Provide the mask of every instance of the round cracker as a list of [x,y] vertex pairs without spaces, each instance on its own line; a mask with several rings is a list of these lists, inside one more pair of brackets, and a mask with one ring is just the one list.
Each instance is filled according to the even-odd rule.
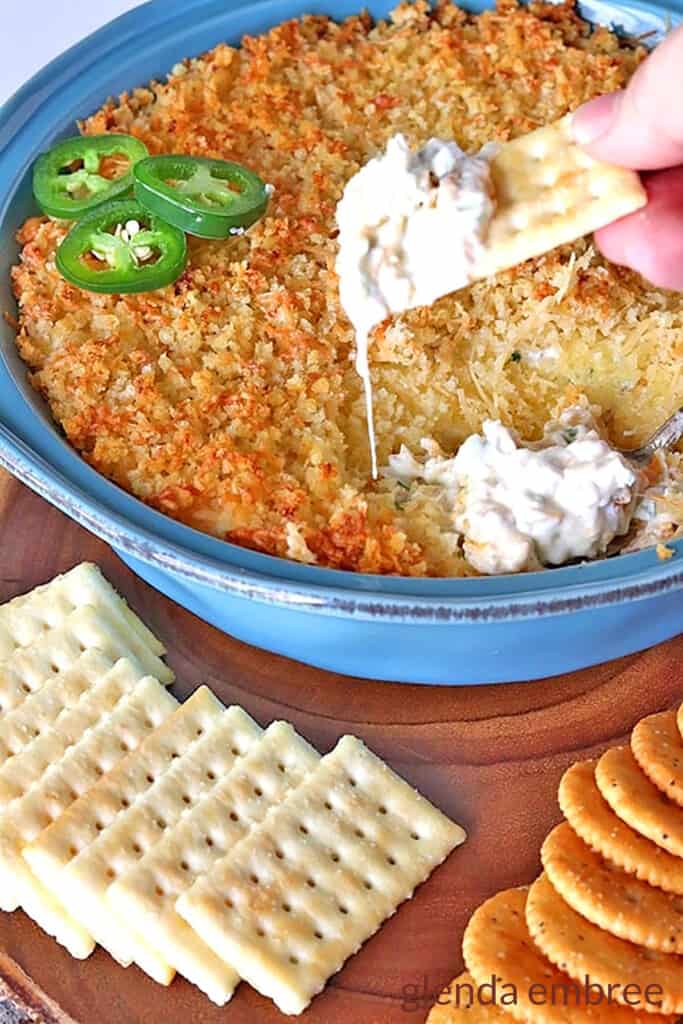
[[[472,977],[468,972],[464,972],[452,981],[441,997],[444,1002],[438,1003],[431,1010],[425,1024],[510,1024],[511,1016],[501,1008],[479,1001],[476,996],[478,986]],[[470,999],[470,988],[473,995],[471,1006],[466,1005]]]
[[564,822],[552,831],[543,844],[541,856],[546,875],[555,890],[575,911],[599,927],[618,937],[654,950],[669,953],[683,953],[683,897],[657,889],[623,872],[593,850],[579,838],[568,823]]
[[574,830],[588,845],[625,872],[666,891],[683,895],[683,860],[673,856],[628,826],[617,817],[601,795],[595,779],[595,761],[575,763],[563,776],[559,789],[559,803],[563,813]]
[[[530,888],[526,908],[527,923],[531,936],[543,953],[560,969],[581,983],[588,977],[592,983],[601,987],[606,1000],[609,991],[608,986],[620,986],[612,991],[613,998],[624,1004],[624,986],[638,986],[638,992],[633,987],[628,994],[629,1000],[638,1001],[637,1009],[644,1020],[651,1014],[679,1014],[683,1012],[683,957],[649,950],[618,938],[604,931],[574,911],[555,890],[546,875],[542,874]],[[646,1001],[645,994],[649,985],[651,999]],[[654,992],[652,986],[660,986]]]
[[683,807],[683,740],[679,731],[676,712],[669,711],[645,717],[635,726],[631,739],[631,748],[636,761],[654,785],[679,806]]
[[617,816],[638,832],[675,856],[683,857],[683,810],[667,798],[649,779],[640,768],[629,747],[617,747],[609,750],[599,759],[596,769],[596,781],[603,796]]
[[[463,952],[468,970],[478,985],[490,984],[493,977],[497,977],[499,991],[514,991],[517,999],[510,1005],[505,1005],[505,1011],[517,1020],[531,1024],[655,1024],[659,1017],[617,1005],[589,1005],[582,999],[576,1000],[571,979],[549,961],[535,945],[529,933],[525,917],[527,889],[513,889],[501,892],[484,903],[473,915],[466,929],[463,941]],[[547,997],[543,1002],[541,992],[533,986],[540,986]],[[674,1018],[662,1017],[662,1021],[673,1022]],[[565,1004],[562,992],[569,993]]]

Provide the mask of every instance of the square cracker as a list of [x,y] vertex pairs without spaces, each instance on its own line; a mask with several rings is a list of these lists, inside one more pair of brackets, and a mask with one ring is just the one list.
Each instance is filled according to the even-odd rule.
[[47,734],[57,728],[57,723],[66,711],[77,706],[94,687],[111,671],[118,660],[124,658],[139,671],[139,679],[147,674],[142,666],[126,649],[125,643],[119,644],[113,641],[107,653],[96,649],[88,649],[77,658],[72,667],[64,671],[51,674],[44,684],[37,689],[26,694],[24,700],[0,718],[0,765],[19,754],[39,736]]
[[63,893],[79,923],[124,966],[136,961],[159,983],[168,984],[174,975],[171,966],[157,952],[106,899],[107,890],[113,881],[151,849],[194,803],[257,741],[263,731],[240,707],[226,709],[205,686],[200,688],[151,736],[103,778],[23,852],[25,857],[44,885]]
[[219,1006],[229,1001],[239,979],[235,970],[212,950],[175,911],[176,900],[257,824],[262,821],[269,809],[282,801],[290,790],[297,787],[320,760],[319,754],[286,723],[276,721],[222,779],[134,866],[113,883],[108,892],[108,899],[165,958],[169,964],[208,995]]
[[10,686],[19,691],[17,704],[0,717],[0,764],[15,756],[39,735],[54,724],[61,712],[77,703],[85,693],[113,668],[118,658],[98,650],[86,650],[75,662],[70,669],[52,674],[44,684],[34,691],[23,691],[20,675],[11,676],[6,665],[0,669],[0,686],[11,678]]
[[0,606],[0,660],[4,659],[17,647],[24,647],[35,642],[46,630],[60,627],[74,610],[87,605],[107,610],[152,653],[159,656],[165,653],[164,646],[145,625],[102,575],[98,567],[89,563],[82,563],[70,571],[37,588]]
[[496,208],[472,279],[486,277],[517,265],[592,232],[619,218],[635,211],[646,204],[648,198],[636,172],[594,160],[574,142],[571,130],[571,113],[556,122],[501,145],[491,162],[491,172]]
[[[90,953],[94,944],[87,930],[67,911],[59,890],[51,890],[41,885],[22,856],[23,847],[55,820],[91,786],[122,759],[126,751],[133,749],[168,717],[177,705],[175,699],[153,678],[140,679],[140,673],[128,662],[120,661],[103,681],[89,695],[91,702],[101,701],[100,719],[60,756],[59,747],[55,748],[55,757],[46,763],[41,758],[36,764],[35,776],[23,794],[9,804],[0,814],[0,899],[3,909],[14,909],[6,903],[20,904],[39,925],[69,949],[74,956],[83,957]],[[27,762],[31,761],[31,748],[19,756]]]
[[[122,658],[73,704],[62,709],[53,722],[35,736],[36,729],[29,728],[29,741],[13,755],[0,764],[0,808],[4,807],[22,796],[35,784],[36,780],[72,746],[85,738],[86,731],[100,724],[105,716],[114,710],[119,701],[146,673],[137,662]],[[10,717],[23,710],[28,703],[28,699]],[[34,696],[37,700],[43,692],[41,688]],[[178,705],[172,698],[171,705]]]
[[144,644],[137,635],[129,630],[125,622],[111,615],[107,609],[86,605],[71,612],[59,626],[41,633],[37,639],[26,647],[14,649],[7,659],[0,663],[0,723],[7,713],[17,707],[55,675],[74,668],[87,651],[97,651],[109,658],[112,663],[122,657],[128,657],[139,662],[146,672],[166,684],[173,680],[173,674],[163,661]]
[[204,940],[259,992],[272,998],[284,1014],[299,1014],[340,968],[452,850],[465,839],[465,832],[441,813],[355,738],[346,736],[288,798],[176,902],[176,908]]

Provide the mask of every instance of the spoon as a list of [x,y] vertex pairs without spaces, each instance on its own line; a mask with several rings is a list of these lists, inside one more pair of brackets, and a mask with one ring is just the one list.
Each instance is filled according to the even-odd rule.
[[620,450],[620,454],[630,461],[639,465],[646,465],[658,451],[672,449],[683,437],[683,406],[669,418],[651,437],[644,445],[638,448],[629,450]]

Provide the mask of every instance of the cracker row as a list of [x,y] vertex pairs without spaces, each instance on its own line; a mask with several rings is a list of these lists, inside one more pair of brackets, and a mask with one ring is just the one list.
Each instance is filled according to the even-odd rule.
[[[56,729],[63,713],[79,705],[89,692],[114,666],[118,660],[125,659],[139,670],[140,678],[149,673],[130,651],[124,642],[119,643],[113,638],[107,652],[94,648],[88,649],[79,656],[71,667],[63,671],[53,672],[43,685],[34,691],[30,691],[18,705],[0,717],[0,765],[22,752],[26,747],[39,737]],[[20,686],[20,676],[15,678],[15,683]],[[0,677],[3,671],[0,667]]]
[[23,648],[16,648],[0,665],[0,723],[6,714],[19,706],[32,694],[40,690],[54,675],[65,672],[75,667],[83,655],[89,651],[98,651],[113,662],[121,657],[129,657],[138,661],[147,673],[166,683],[173,681],[173,674],[163,661],[147,647],[123,624],[110,614],[109,610],[86,605],[73,611],[62,624],[41,634],[36,641]]
[[568,973],[556,966],[534,940],[537,934],[528,927],[528,891],[524,889],[510,889],[494,895],[476,910],[466,928],[463,941],[463,952],[468,971],[478,985],[490,985],[495,976],[499,992],[514,991],[515,997],[504,1009],[521,1024],[637,1024],[675,1024],[673,1017],[660,1016],[614,1004],[608,1007],[603,1003],[593,1004],[587,999],[585,990],[575,985]]
[[[55,673],[37,690],[29,693],[13,708],[0,717],[0,764],[16,755],[35,738],[52,726],[61,712],[77,703],[85,693],[113,667],[118,658],[98,650],[86,650],[68,670]],[[7,680],[7,666],[5,665],[3,678]],[[16,680],[17,689],[21,690],[21,682]],[[0,679],[4,671],[0,669]]]
[[296,788],[319,761],[319,754],[286,723],[276,721],[224,777],[194,806],[133,866],[119,877],[108,890],[108,900],[162,955],[172,967],[197,986],[220,1006],[229,1000],[239,979],[234,969],[197,935],[175,910],[176,900],[219,859],[223,857],[264,818],[270,808],[279,804],[291,789]]
[[617,817],[598,789],[595,777],[596,761],[577,762],[565,772],[559,787],[559,803],[563,813],[574,830],[588,845],[625,872],[666,891],[683,895],[683,859],[674,856],[643,836]]
[[678,728],[676,711],[668,711],[643,718],[635,727],[631,737],[631,747],[633,754],[641,769],[655,786],[659,789],[672,801],[683,808],[683,740]]
[[101,693],[108,688],[119,694],[119,699],[112,704],[108,699],[102,702],[103,709],[99,721],[86,731],[79,740],[47,766],[40,763],[34,780],[24,793],[0,812],[0,888],[3,909],[12,909],[18,903],[41,926],[78,957],[88,956],[94,946],[87,928],[77,919],[60,888],[41,884],[22,855],[24,846],[36,838],[102,776],[120,762],[126,751],[133,749],[173,711],[177,701],[151,676],[136,682],[140,675],[125,661],[120,661],[97,689]]
[[0,606],[0,660],[6,659],[16,647],[24,647],[34,643],[45,631],[62,627],[73,611],[84,606],[90,606],[110,613],[124,631],[132,634],[150,653],[160,656],[165,653],[165,648],[103,576],[96,565],[83,563],[66,573],[39,587]]
[[670,953],[683,953],[683,899],[675,894],[667,893],[625,873],[604,859],[581,840],[567,822],[556,827],[545,840],[541,853],[542,863],[551,885],[572,909],[599,927],[618,937],[653,950]]
[[141,858],[224,773],[256,742],[262,731],[240,707],[226,710],[206,687],[201,687],[138,748],[86,793],[67,813],[24,851],[27,861],[45,884],[64,894],[77,920],[124,966],[135,961],[161,984],[169,984],[174,974],[171,966],[106,898],[110,884]]
[[638,1012],[646,1022],[654,1014],[683,1014],[683,956],[653,951],[623,940],[601,929],[573,910],[554,889],[546,875],[542,874],[530,888],[526,908],[526,919],[530,934],[545,956],[574,979],[582,983],[586,976],[606,994],[612,985],[612,997],[630,1013]]
[[642,771],[634,757],[630,747],[617,747],[607,751],[599,760],[596,769],[596,780],[602,795],[617,816],[632,828],[674,856],[683,858],[683,809],[666,798]]
[[196,932],[261,993],[272,998],[285,1014],[300,1014],[333,974],[362,945],[465,836],[464,831],[439,812],[357,740],[347,736],[266,819],[179,898],[175,907]]
[[[121,659],[75,702],[61,711],[53,723],[36,734],[37,730],[33,729],[27,743],[12,756],[0,764],[0,808],[23,796],[41,775],[65,753],[67,749],[83,739],[87,730],[100,723],[103,717],[113,710],[122,697],[146,674],[137,662]],[[39,698],[43,691],[39,690],[35,696]]]

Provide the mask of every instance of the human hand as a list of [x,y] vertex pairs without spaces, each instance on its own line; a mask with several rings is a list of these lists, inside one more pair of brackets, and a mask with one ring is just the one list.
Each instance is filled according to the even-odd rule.
[[644,208],[609,225],[595,233],[598,246],[609,260],[636,270],[656,286],[683,291],[683,27],[679,27],[640,66],[625,90],[602,96],[586,104],[575,113],[572,124],[575,138],[593,157],[646,173],[641,176],[648,195],[648,203]]

